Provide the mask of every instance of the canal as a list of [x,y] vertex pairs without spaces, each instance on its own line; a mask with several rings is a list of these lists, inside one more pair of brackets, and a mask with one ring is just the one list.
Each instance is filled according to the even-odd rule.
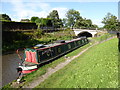
[[[12,53],[12,54],[3,55],[2,58],[2,86],[3,86],[11,82],[17,78],[18,76],[18,74],[16,69],[21,61],[18,57],[16,53]],[[23,58],[23,51],[20,51],[20,54]]]

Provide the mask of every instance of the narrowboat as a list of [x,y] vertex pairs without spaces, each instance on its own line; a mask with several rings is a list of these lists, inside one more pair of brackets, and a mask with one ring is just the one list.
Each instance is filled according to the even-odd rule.
[[86,37],[82,37],[80,38],[75,39],[64,41],[65,40],[60,40],[55,42],[51,44],[46,45],[40,44],[36,45],[32,48],[28,48],[24,49],[24,57],[23,61],[18,67],[18,69],[20,69],[22,73],[27,74],[25,73],[30,73],[37,70],[40,66],[41,64],[49,61],[54,59],[67,53],[73,50],[86,44],[89,42],[87,38]]

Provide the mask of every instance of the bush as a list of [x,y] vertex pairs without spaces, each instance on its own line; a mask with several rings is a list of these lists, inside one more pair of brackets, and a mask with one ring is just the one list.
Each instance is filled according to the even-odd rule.
[[36,29],[38,30],[34,32],[34,37],[37,38],[41,38],[42,36],[43,34],[44,36],[43,30],[40,29]]

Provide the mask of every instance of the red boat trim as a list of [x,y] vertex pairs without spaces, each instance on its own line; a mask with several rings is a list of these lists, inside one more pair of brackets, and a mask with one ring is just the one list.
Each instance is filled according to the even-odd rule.
[[34,69],[32,70],[23,70],[22,73],[30,73],[39,69]]

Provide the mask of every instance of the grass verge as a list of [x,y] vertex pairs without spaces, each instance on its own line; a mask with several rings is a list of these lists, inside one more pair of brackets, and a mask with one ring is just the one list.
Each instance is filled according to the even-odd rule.
[[108,41],[100,44],[96,46],[93,47],[79,57],[77,58],[68,65],[66,66],[62,69],[51,75],[51,76],[38,86],[35,88],[118,88],[118,53],[117,42],[118,42],[116,38],[113,39]]
[[92,43],[96,42],[100,42],[107,39],[108,38],[115,36],[115,34],[112,34],[106,33],[102,35],[101,36],[96,38],[97,37],[93,37],[92,39]]

